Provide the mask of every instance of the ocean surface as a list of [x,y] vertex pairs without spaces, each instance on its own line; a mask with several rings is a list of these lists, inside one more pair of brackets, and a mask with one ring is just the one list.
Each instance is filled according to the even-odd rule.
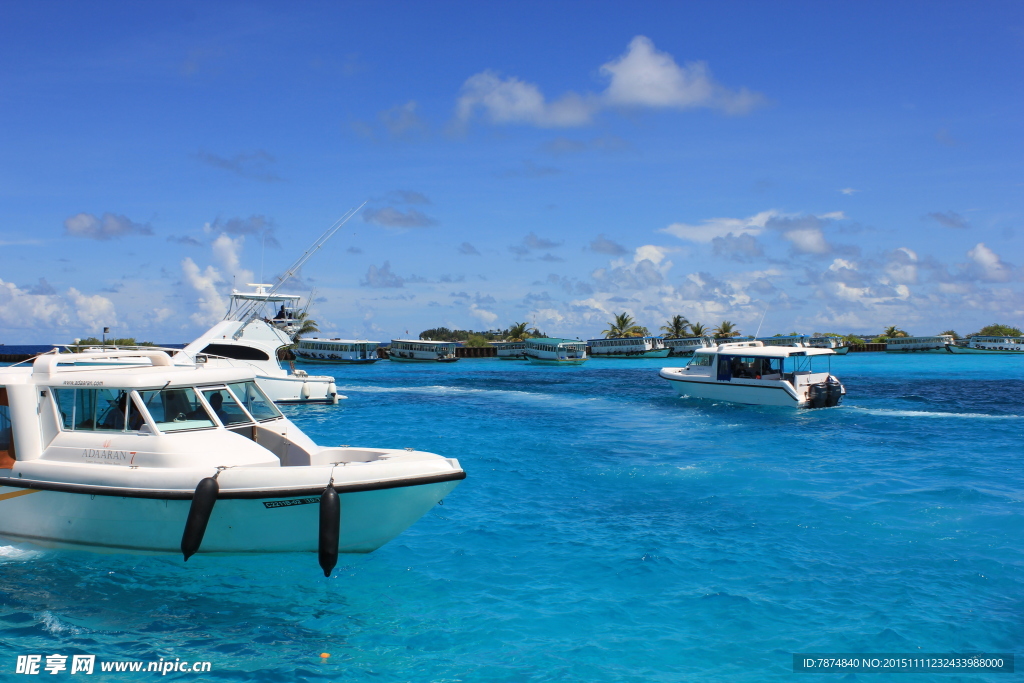
[[[678,398],[657,372],[665,360],[592,360],[582,367],[552,368],[482,358],[435,366],[380,362],[368,367],[309,366],[310,372],[334,374],[347,399],[338,406],[286,407],[289,416],[320,443],[423,449],[459,459],[469,476],[443,502],[397,539],[370,555],[342,556],[331,578],[323,578],[313,554],[192,558],[89,554],[0,544],[0,680],[13,680],[18,654],[96,654],[100,660],[209,660],[210,674],[167,674],[165,680],[447,682],[901,681],[1010,681],[1023,674],[794,674],[793,652],[923,653],[1024,652],[1024,357],[864,354],[833,358],[833,372],[845,382],[849,394],[838,408],[814,410],[751,407]],[[150,680],[158,673],[97,673],[85,680]]]

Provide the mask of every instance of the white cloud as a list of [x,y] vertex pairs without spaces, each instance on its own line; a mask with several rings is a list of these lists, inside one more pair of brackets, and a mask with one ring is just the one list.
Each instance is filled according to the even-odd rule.
[[685,240],[700,243],[709,243],[717,237],[749,235],[757,235],[764,231],[768,221],[780,215],[778,211],[768,210],[743,219],[731,218],[714,218],[705,220],[702,224],[698,225],[675,223],[659,230]]
[[122,215],[106,213],[100,218],[94,215],[85,213],[80,213],[66,219],[64,223],[66,235],[104,241],[131,234],[152,235],[153,231],[149,225],[137,223]]
[[1007,282],[1013,279],[1015,267],[1002,261],[999,256],[983,243],[978,243],[974,248],[966,253],[973,263],[967,268],[971,274],[983,280],[991,282]]
[[652,41],[644,36],[636,36],[630,43],[625,54],[601,66],[600,72],[611,79],[603,97],[610,105],[685,109],[699,107],[716,108],[731,114],[745,113],[764,100],[763,96],[743,88],[734,92],[714,82],[705,62],[688,63],[680,67],[670,54],[656,50]]
[[503,78],[493,71],[487,70],[470,77],[464,84],[457,102],[456,115],[459,121],[465,123],[472,119],[478,110],[482,110],[485,116],[491,123],[502,124],[514,123],[535,125],[541,127],[566,127],[583,125],[589,123],[596,108],[596,103],[571,92],[554,102],[548,102],[537,86],[514,77]]
[[47,328],[65,326],[68,322],[67,303],[61,296],[46,294],[32,294],[18,287],[13,283],[0,281],[0,321],[5,327],[18,329],[42,327]]
[[583,126],[589,124],[599,110],[609,107],[634,107],[687,109],[701,107],[716,109],[732,114],[744,114],[763,102],[764,96],[744,88],[731,90],[715,82],[706,63],[694,62],[679,66],[671,55],[657,50],[651,40],[644,36],[635,36],[624,54],[600,67],[600,73],[609,79],[608,87],[601,94],[568,92],[555,100],[548,100],[537,85],[512,76],[503,77],[490,69],[473,75],[463,84],[456,106],[456,120],[465,125],[479,113],[493,124],[525,124],[548,128]]
[[485,309],[480,308],[474,303],[470,305],[469,309],[472,314],[486,324],[491,325],[498,319],[498,315]]
[[850,196],[860,191],[859,190],[849,187],[838,190],[843,194],[849,196]]
[[203,272],[190,257],[186,257],[181,263],[182,270],[187,283],[199,294],[195,312],[190,315],[190,319],[198,325],[209,326],[222,319],[227,309],[226,299],[220,294],[217,285],[224,282],[224,278],[217,269],[210,265]]
[[801,253],[814,254],[825,254],[830,252],[831,248],[825,239],[823,234],[819,227],[802,227],[789,230],[783,232],[783,237],[791,242],[795,250]]
[[68,296],[74,307],[78,320],[85,329],[98,329],[104,326],[117,325],[117,316],[113,302],[105,297],[98,295],[84,295],[72,286],[68,291]]

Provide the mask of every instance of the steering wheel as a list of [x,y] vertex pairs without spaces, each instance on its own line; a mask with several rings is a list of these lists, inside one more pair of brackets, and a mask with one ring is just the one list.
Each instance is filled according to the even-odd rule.
[[173,421],[176,422],[183,422],[187,420],[187,416],[183,413],[179,413],[174,417]]

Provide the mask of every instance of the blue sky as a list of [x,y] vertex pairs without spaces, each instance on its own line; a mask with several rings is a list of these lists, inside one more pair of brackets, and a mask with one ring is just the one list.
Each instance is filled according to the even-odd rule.
[[1017,2],[958,3],[548,2],[114,3],[0,3],[0,343],[61,342],[102,331],[160,342],[188,341],[221,317],[229,289],[279,274],[342,213],[366,200],[368,205],[311,260],[287,291],[317,296],[312,312],[325,333],[385,340],[437,326],[488,330],[527,320],[552,335],[598,337],[612,315],[625,310],[654,331],[675,313],[711,326],[728,319],[750,334],[768,308],[762,332],[875,332],[892,323],[915,334],[973,330],[992,322],[1024,324],[1024,6]]

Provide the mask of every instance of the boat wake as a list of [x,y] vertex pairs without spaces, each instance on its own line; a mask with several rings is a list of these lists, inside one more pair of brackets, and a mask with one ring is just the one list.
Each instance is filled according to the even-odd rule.
[[942,412],[871,408],[852,407],[851,410],[884,417],[915,417],[938,418],[998,419],[1021,419],[1023,416],[1011,414],[1007,415],[990,414],[982,413],[968,413]]

